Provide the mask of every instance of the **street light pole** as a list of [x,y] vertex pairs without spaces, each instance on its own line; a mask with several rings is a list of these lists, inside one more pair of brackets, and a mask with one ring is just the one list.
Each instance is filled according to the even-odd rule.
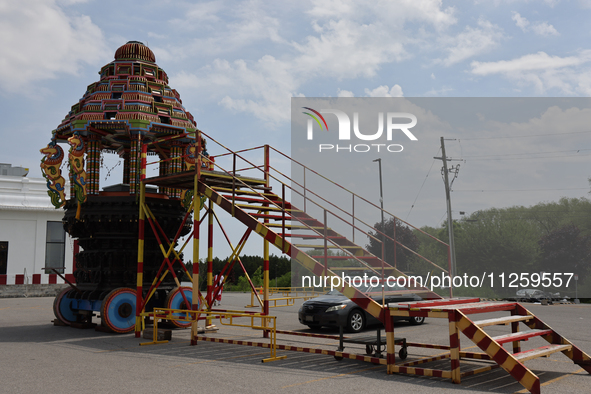
[[[380,193],[381,214],[382,240],[382,281],[384,280],[384,270],[385,250],[385,237],[384,235],[386,231],[385,228],[384,216],[383,201],[382,173],[381,158],[376,159],[372,162],[378,162],[379,166]],[[382,282],[382,286],[383,305],[385,304],[384,287]]]
[[380,190],[380,197],[381,211],[381,215],[382,237],[381,236],[382,240],[383,251],[382,260],[385,260],[385,239],[384,235],[386,232],[384,218],[383,194],[382,179],[382,173],[381,158],[376,159],[372,161],[374,162],[378,162],[379,166],[379,170]]
[[378,162],[379,166],[379,170],[380,190],[380,197],[381,209],[382,209],[381,213],[381,217],[382,227],[384,224],[383,205],[383,195],[382,178],[382,174],[381,157],[377,159],[373,160],[373,162]]
[[[379,166],[380,193],[381,214],[382,234],[382,270],[382,307],[385,307],[384,271],[385,249],[385,225],[384,221],[383,198],[382,175],[381,158],[376,159],[372,162],[378,162]],[[381,343],[381,330],[379,327],[377,330],[377,338],[378,344]],[[379,345],[378,346],[378,353],[380,352]]]

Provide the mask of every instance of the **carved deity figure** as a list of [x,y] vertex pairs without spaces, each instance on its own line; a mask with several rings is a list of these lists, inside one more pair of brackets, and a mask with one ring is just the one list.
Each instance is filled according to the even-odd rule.
[[72,183],[73,181],[76,199],[79,203],[83,203],[87,200],[86,182],[87,176],[84,167],[84,161],[85,145],[78,132],[75,132],[68,140],[68,142],[71,146],[69,153],[69,158],[70,170],[72,174]]
[[66,203],[65,188],[65,180],[61,175],[61,164],[64,158],[64,153],[62,148],[57,144],[55,140],[53,140],[45,147],[39,151],[45,155],[41,160],[40,166],[43,172],[43,176],[47,181],[48,194],[50,197],[52,205],[54,205],[56,209],[61,207]]

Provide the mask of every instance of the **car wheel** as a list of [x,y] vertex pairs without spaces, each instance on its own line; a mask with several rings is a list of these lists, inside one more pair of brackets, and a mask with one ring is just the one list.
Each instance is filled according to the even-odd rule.
[[425,317],[421,317],[415,316],[416,317],[412,317],[409,319],[409,323],[412,325],[420,325],[424,323],[425,319]]
[[313,324],[309,324],[307,326],[311,329],[313,330],[317,330],[321,328],[321,325]]
[[347,322],[347,331],[354,333],[360,332],[364,328],[365,324],[365,317],[362,311],[358,310],[354,310],[349,314]]

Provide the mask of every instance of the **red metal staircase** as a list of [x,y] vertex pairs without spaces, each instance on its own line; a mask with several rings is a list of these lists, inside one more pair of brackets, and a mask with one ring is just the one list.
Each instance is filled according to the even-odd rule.
[[[383,245],[389,241],[428,261],[395,239],[394,234],[386,234],[366,223],[352,212],[347,212],[330,201],[330,196],[324,196],[299,183],[272,166],[269,159],[271,152],[313,174],[317,173],[268,146],[236,152],[226,149],[227,153],[215,156],[215,167],[213,171],[201,169],[198,194],[204,196],[285,253],[289,255],[314,275],[320,277],[338,276],[337,271],[368,273],[381,278],[407,276],[396,267],[384,260],[384,246],[382,246],[382,256],[376,256],[354,241],[355,235],[362,236],[365,243],[370,236]],[[337,289],[373,316],[385,321],[384,307],[349,284],[345,284]],[[193,189],[194,170],[159,177],[146,179],[146,183],[166,187]],[[416,293],[429,300],[442,297],[409,278],[406,289],[398,291]],[[384,214],[393,216],[365,199],[337,185],[350,199],[368,203],[377,217]],[[245,156],[258,149],[264,150],[264,164],[255,163]],[[338,231],[328,226],[327,217],[347,231],[352,231],[352,241]],[[288,201],[288,196],[299,197],[303,203],[303,210]],[[320,221],[311,214],[312,206],[324,216]],[[230,170],[219,164],[225,160],[230,166]],[[438,270],[449,272],[433,263],[429,262]],[[217,143],[214,139],[202,133],[209,141]],[[282,190],[279,194],[273,193],[272,188]],[[331,185],[335,183],[325,178]]]
[[[389,372],[436,376],[452,379],[453,383],[460,383],[462,377],[488,371],[499,367],[504,369],[522,385],[532,393],[540,393],[540,378],[522,363],[526,361],[560,352],[591,374],[591,360],[589,356],[521,305],[514,302],[483,302],[477,299],[457,299],[429,302],[402,303],[390,306],[390,313],[395,316],[425,316],[448,319],[450,323],[450,348],[451,371],[414,367],[415,363],[389,365]],[[489,360],[493,363],[475,370],[461,371],[460,359],[470,359]],[[485,353],[477,353],[461,351],[460,342],[460,331]],[[511,325],[511,333],[493,336],[486,331],[487,326]],[[509,312],[510,316],[492,318],[480,320],[473,320],[468,316],[492,312]],[[538,339],[538,343],[532,349],[521,350],[521,342]],[[511,350],[506,349],[503,344],[512,343]],[[525,324],[527,329],[521,330],[520,323]],[[421,360],[426,363],[430,360]],[[541,342],[540,338],[546,342]]]
[[[196,183],[197,195],[204,196],[246,226],[249,232],[255,232],[318,277],[338,277],[337,272],[370,272],[383,279],[388,276],[409,278],[395,265],[387,262],[384,256],[385,242],[389,241],[421,258],[446,274],[450,272],[425,259],[398,241],[394,235],[386,234],[363,221],[352,212],[348,212],[332,202],[330,196],[324,197],[310,190],[305,183],[301,184],[270,165],[269,156],[271,150],[304,169],[304,181],[306,171],[315,174],[349,194],[354,206],[356,201],[364,201],[379,213],[393,216],[365,199],[351,192],[268,146],[263,146],[264,156],[264,164],[255,164],[238,151],[216,156],[216,169],[199,171],[199,182],[193,171],[147,179],[146,183],[167,187],[193,189]],[[388,343],[387,362],[389,373],[407,373],[451,378],[454,383],[460,383],[462,376],[486,371],[498,366],[504,369],[532,393],[540,393],[540,380],[534,373],[523,365],[524,361],[560,352],[591,373],[591,362],[589,356],[516,302],[482,302],[478,299],[445,299],[410,279],[406,292],[419,293],[425,301],[392,305],[382,305],[350,284],[342,283],[338,290],[366,311],[384,323]],[[451,371],[414,367],[417,361],[404,364],[395,364],[393,316],[416,316],[445,318],[449,320],[450,346],[445,348],[450,350]],[[475,358],[495,363],[475,371],[462,372],[460,366],[461,358]],[[372,237],[382,244],[382,255],[377,257],[354,240],[361,235],[364,242]],[[474,321],[467,316],[475,313],[508,311],[512,316]],[[462,352],[459,345],[460,331],[485,353]],[[490,336],[484,329],[494,325],[511,325],[512,333],[497,336]],[[521,352],[520,342],[540,337],[549,344]],[[301,199],[303,206],[299,207],[289,202],[288,197]],[[218,163],[227,158],[232,167],[229,171]],[[513,343],[512,352],[502,346],[506,343]],[[520,332],[519,325],[524,323],[529,329]],[[321,218],[313,214],[310,205],[315,207]],[[352,234],[351,238],[344,235],[343,228]],[[245,163],[246,167],[238,168],[237,162]],[[217,141],[203,133],[210,141]],[[419,363],[430,362],[427,358]],[[273,189],[282,191],[274,194]],[[432,359],[439,360],[441,355]]]

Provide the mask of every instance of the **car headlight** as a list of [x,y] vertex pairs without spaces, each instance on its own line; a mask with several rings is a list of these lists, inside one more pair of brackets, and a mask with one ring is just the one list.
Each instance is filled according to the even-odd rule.
[[332,306],[325,310],[325,312],[329,312],[336,311],[346,308],[347,304],[339,304],[341,305]]

